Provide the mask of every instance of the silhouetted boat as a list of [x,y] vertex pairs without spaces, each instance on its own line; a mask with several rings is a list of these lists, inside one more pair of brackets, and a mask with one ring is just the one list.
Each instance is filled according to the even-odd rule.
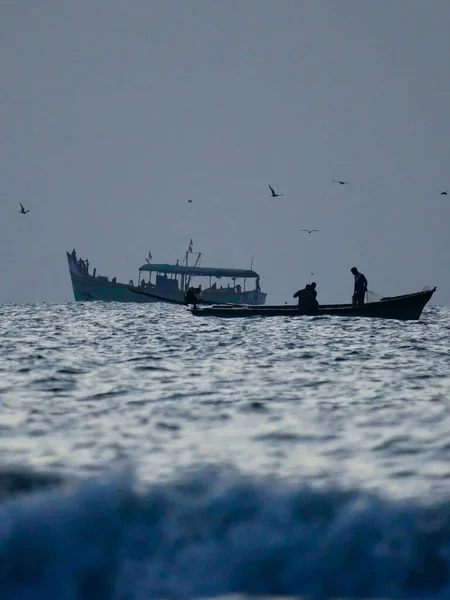
[[305,312],[295,305],[270,305],[257,307],[253,306],[233,306],[227,305],[203,306],[194,306],[191,310],[194,316],[210,316],[227,318],[246,317],[259,317],[282,316],[288,317],[305,316],[324,316],[361,317],[406,320],[418,320],[425,306],[436,291],[436,287],[431,290],[424,290],[420,292],[406,295],[382,298],[376,302],[369,302],[362,307],[358,307],[348,304],[321,305],[314,311]]
[[[206,281],[207,287],[199,293],[203,302],[213,304],[237,304],[264,305],[266,298],[266,293],[260,290],[260,275],[251,269],[242,269],[203,267],[199,265],[201,253],[185,252],[185,264],[155,264],[148,262],[140,267],[136,286],[131,279],[128,284],[119,282],[114,278],[98,275],[95,270],[90,270],[88,261],[77,259],[76,254],[66,252],[75,301],[103,301],[126,302],[161,302],[179,304],[184,304],[184,298],[189,287],[193,286],[194,281]],[[188,265],[189,254],[197,254],[195,265]],[[251,281],[251,290],[246,288]],[[222,281],[227,284],[218,286]]]

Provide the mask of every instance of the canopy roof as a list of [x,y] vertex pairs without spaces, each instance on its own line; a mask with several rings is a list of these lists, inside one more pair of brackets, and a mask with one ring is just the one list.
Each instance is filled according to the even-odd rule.
[[139,271],[148,272],[155,272],[180,275],[199,276],[221,278],[221,277],[236,278],[258,278],[259,274],[252,270],[240,269],[214,268],[210,267],[198,267],[177,265],[161,264],[150,264],[152,263],[143,265],[139,269]]

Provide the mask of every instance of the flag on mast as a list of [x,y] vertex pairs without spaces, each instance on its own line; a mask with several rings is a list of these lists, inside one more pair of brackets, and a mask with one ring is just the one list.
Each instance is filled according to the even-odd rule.
[[149,250],[148,257],[147,259],[146,257],[146,262],[149,263],[150,263],[150,262],[152,259],[152,255],[150,251]]
[[191,237],[189,244],[188,251],[188,252],[192,253],[193,251],[193,241]]

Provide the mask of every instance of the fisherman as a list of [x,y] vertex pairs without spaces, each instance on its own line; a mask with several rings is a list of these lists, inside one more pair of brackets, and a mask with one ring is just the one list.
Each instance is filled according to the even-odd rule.
[[301,310],[306,311],[313,311],[317,309],[318,303],[316,299],[317,293],[316,289],[316,285],[313,281],[313,284],[306,284],[305,288],[297,291],[293,296],[294,298],[298,298],[298,306]]
[[300,307],[301,304],[303,304],[305,295],[305,291],[307,287],[310,284],[306,284],[308,285],[303,289],[301,289],[294,293],[293,298],[297,298],[298,300],[298,306]]
[[186,305],[193,304],[195,308],[198,301],[198,298],[196,294],[196,289],[195,291],[194,287],[189,287],[186,293],[185,298],[185,303]]
[[354,306],[362,307],[364,305],[365,295],[367,291],[367,280],[365,276],[361,273],[360,273],[356,267],[352,267],[351,272],[354,276],[354,291],[352,299],[352,302]]

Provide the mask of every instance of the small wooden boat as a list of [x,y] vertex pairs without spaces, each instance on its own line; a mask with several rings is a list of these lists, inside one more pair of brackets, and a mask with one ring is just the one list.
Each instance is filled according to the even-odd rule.
[[399,296],[382,298],[376,302],[370,302],[361,307],[354,306],[350,304],[320,305],[316,310],[307,312],[294,305],[240,306],[221,305],[211,306],[195,306],[190,310],[194,316],[209,316],[229,318],[237,317],[302,316],[325,316],[362,317],[404,320],[418,320],[425,306],[436,291],[436,287],[416,293]]

